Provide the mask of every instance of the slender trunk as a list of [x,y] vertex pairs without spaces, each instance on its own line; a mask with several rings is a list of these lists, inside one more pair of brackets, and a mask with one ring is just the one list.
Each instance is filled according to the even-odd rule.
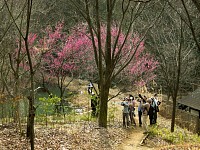
[[100,105],[99,108],[100,106],[99,115],[99,127],[102,127],[107,128],[107,120],[108,104],[108,99],[110,84],[108,81],[106,84],[105,79],[104,81],[101,85],[100,101]]
[[[27,134],[30,139],[31,149],[32,150],[34,150],[34,123],[35,111],[34,102],[35,98],[34,87],[34,71],[33,67],[32,60],[29,47],[28,38],[30,26],[30,22],[32,6],[32,0],[28,0],[27,3],[27,17],[26,34],[24,40],[25,44],[26,52],[28,59],[29,66],[30,68],[29,73],[30,71],[30,81],[31,87],[30,96],[28,97],[29,101],[29,113],[27,125]],[[28,132],[29,130],[29,134]]]
[[14,115],[14,122],[17,123],[17,127],[19,128],[20,132],[21,135],[22,133],[21,121],[20,118],[21,120],[20,113],[20,101],[18,100],[18,96],[20,99],[19,95],[20,97],[19,90],[19,72],[18,74],[19,70],[19,64],[16,65],[18,65],[15,74],[16,72],[15,77],[15,82],[16,82],[14,86],[14,94],[15,92],[14,96],[16,96],[13,98],[16,98],[16,102],[14,99],[14,112],[15,110]]
[[[107,117],[108,105],[108,101],[109,91],[111,83],[112,67],[111,49],[111,20],[112,16],[111,1],[107,1],[107,21],[106,36],[105,53],[105,59],[106,67],[104,71],[103,67],[99,69],[100,75],[100,90],[100,105],[99,122],[99,126],[102,127],[107,128]],[[101,57],[100,62],[100,66],[99,67],[103,66],[102,59]],[[97,15],[98,13],[98,7],[96,7],[97,11]],[[100,25],[99,28],[100,30]],[[99,34],[100,36],[100,33]]]
[[174,97],[173,100],[173,105],[172,114],[171,127],[171,132],[174,132],[175,121],[176,109],[176,97]]
[[181,55],[183,40],[183,32],[182,21],[181,23],[181,31],[180,40],[180,44],[178,52],[177,67],[177,74],[175,78],[176,79],[174,83],[174,88],[172,96],[173,100],[173,108],[172,115],[171,128],[171,132],[174,132],[175,121],[176,111],[176,105],[177,97],[179,89],[180,76],[181,72],[181,64],[182,66],[181,59]]

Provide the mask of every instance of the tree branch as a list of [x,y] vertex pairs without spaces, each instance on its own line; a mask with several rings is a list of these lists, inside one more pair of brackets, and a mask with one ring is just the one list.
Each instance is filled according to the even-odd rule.
[[186,13],[189,23],[190,26],[189,26],[191,30],[194,40],[197,46],[199,51],[200,51],[200,44],[198,43],[197,36],[196,36],[194,28],[190,17],[189,13],[185,4],[184,0],[181,0],[182,3]]
[[[13,22],[15,25],[18,31],[23,38],[24,38],[22,31],[20,29],[16,23],[16,22],[13,15],[12,14],[9,8],[8,4],[6,0],[4,0],[6,7],[13,21]],[[24,6],[21,12],[23,12],[26,5],[26,1],[24,5]]]

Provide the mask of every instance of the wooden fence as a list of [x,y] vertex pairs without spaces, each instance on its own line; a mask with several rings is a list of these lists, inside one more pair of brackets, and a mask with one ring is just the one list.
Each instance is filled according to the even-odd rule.
[[[180,126],[181,128],[185,128],[190,131],[194,133],[198,133],[196,134],[200,135],[200,120],[198,116],[190,113],[191,112],[183,111],[185,110],[176,109],[176,117],[175,121],[176,125]],[[161,105],[159,114],[164,117],[170,119],[172,114],[172,106],[170,104],[162,103],[162,107]]]

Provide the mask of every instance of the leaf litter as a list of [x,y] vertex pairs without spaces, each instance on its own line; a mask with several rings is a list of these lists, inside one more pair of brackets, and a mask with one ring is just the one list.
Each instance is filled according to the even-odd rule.
[[[117,146],[121,144],[123,139],[127,137],[127,132],[117,124],[107,128],[107,129],[103,128],[99,128],[95,122],[81,122],[83,123],[66,124],[62,125],[58,125],[55,127],[42,126],[36,125],[35,128],[35,150],[100,150],[114,150]],[[24,136],[26,135],[21,136],[14,128],[0,128],[0,150],[30,150],[30,145],[29,140]]]

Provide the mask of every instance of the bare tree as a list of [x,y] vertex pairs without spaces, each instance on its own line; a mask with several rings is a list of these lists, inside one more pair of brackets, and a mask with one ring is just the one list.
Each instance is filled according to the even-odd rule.
[[[28,96],[29,102],[29,113],[27,123],[27,137],[29,137],[30,138],[31,150],[35,149],[34,148],[34,121],[35,113],[34,102],[35,98],[34,87],[34,76],[35,72],[33,67],[32,60],[29,47],[28,39],[30,27],[31,14],[32,10],[32,5],[33,1],[31,0],[24,1],[24,6],[26,6],[21,9],[23,10],[22,21],[24,18],[25,22],[25,26],[22,26],[22,27],[18,25],[16,20],[15,19],[13,14],[10,9],[6,0],[4,0],[5,3],[7,7],[9,14],[10,15],[15,26],[19,34],[25,45],[26,54],[28,59],[30,78],[30,87],[31,85],[30,95]],[[13,68],[14,73],[16,71],[12,65],[12,62],[11,65]],[[25,8],[27,9],[24,9]],[[24,31],[26,32],[23,32]]]
[[[186,1],[182,0],[179,2],[180,1],[175,2],[171,2],[168,0],[167,0],[169,5],[180,17],[185,24],[190,28],[194,41],[196,44],[198,51],[200,51],[200,44],[198,40],[199,28],[198,29],[200,15],[199,11],[199,7],[200,3],[195,0],[192,0],[193,3],[190,2],[192,1]],[[195,5],[196,7],[198,9],[195,9]]]
[[195,67],[195,63],[198,61],[195,58],[194,49],[196,45],[192,42],[192,35],[190,29],[188,25],[179,14],[175,11],[171,10],[171,8],[169,5],[167,6],[160,21],[151,31],[150,38],[152,41],[148,40],[148,46],[155,54],[160,64],[158,72],[158,77],[161,85],[162,81],[165,89],[169,96],[172,96],[172,100],[173,104],[172,111],[171,132],[174,132],[175,119],[176,113],[176,103],[178,96],[179,92],[184,88],[183,85],[187,82],[185,81],[191,82],[190,76],[192,71]]
[[[20,57],[20,51],[18,57],[18,58],[16,62],[16,67],[11,60],[11,53],[14,53],[16,46],[15,39],[16,41],[17,35],[16,30],[14,26],[14,21],[17,21],[21,15],[24,10],[24,6],[21,11],[20,9],[19,11],[18,6],[22,3],[20,2],[18,3],[19,5],[15,5],[13,4],[17,1],[10,0],[12,1],[2,1],[3,5],[2,10],[2,16],[4,16],[2,20],[2,33],[0,37],[0,41],[2,49],[6,51],[1,51],[3,55],[2,62],[1,73],[1,77],[3,84],[2,84],[5,89],[4,93],[8,92],[8,97],[10,97],[10,101],[12,101],[13,108],[14,114],[13,112],[14,122],[17,123],[16,129],[18,126],[21,133],[20,111],[19,106],[19,98],[21,97],[20,90],[22,88],[19,88],[20,79],[19,66],[20,60],[19,55]],[[22,24],[22,23],[23,22],[19,23]],[[7,79],[10,78],[10,80]],[[12,15],[15,14],[17,15]],[[21,29],[21,24],[20,27]]]
[[[99,123],[99,127],[107,127],[107,118],[108,100],[109,90],[111,86],[111,83],[116,76],[131,62],[136,52],[138,47],[131,48],[129,52],[133,52],[119,67],[118,64],[121,58],[122,52],[123,47],[128,40],[127,38],[131,32],[133,24],[140,15],[143,10],[148,3],[139,2],[135,2],[130,0],[124,0],[120,1],[114,0],[109,0],[101,1],[97,0],[93,1],[89,0],[85,0],[78,3],[71,1],[76,8],[86,21],[88,24],[89,30],[93,44],[93,48],[95,56],[96,66],[97,66],[99,79],[98,78],[100,102]],[[112,45],[111,38],[111,30],[113,22],[118,22],[118,35]],[[125,30],[126,30],[125,39],[118,52],[116,48],[118,44],[119,40],[119,34]],[[101,38],[101,27],[102,23],[106,25],[106,42],[104,46],[102,43]],[[141,38],[141,42],[145,36],[147,31],[151,28],[157,18],[161,15],[159,13],[158,15],[150,26],[146,28],[146,31]],[[97,37],[98,45],[95,44],[95,37]],[[85,6],[85,8],[82,7]]]

